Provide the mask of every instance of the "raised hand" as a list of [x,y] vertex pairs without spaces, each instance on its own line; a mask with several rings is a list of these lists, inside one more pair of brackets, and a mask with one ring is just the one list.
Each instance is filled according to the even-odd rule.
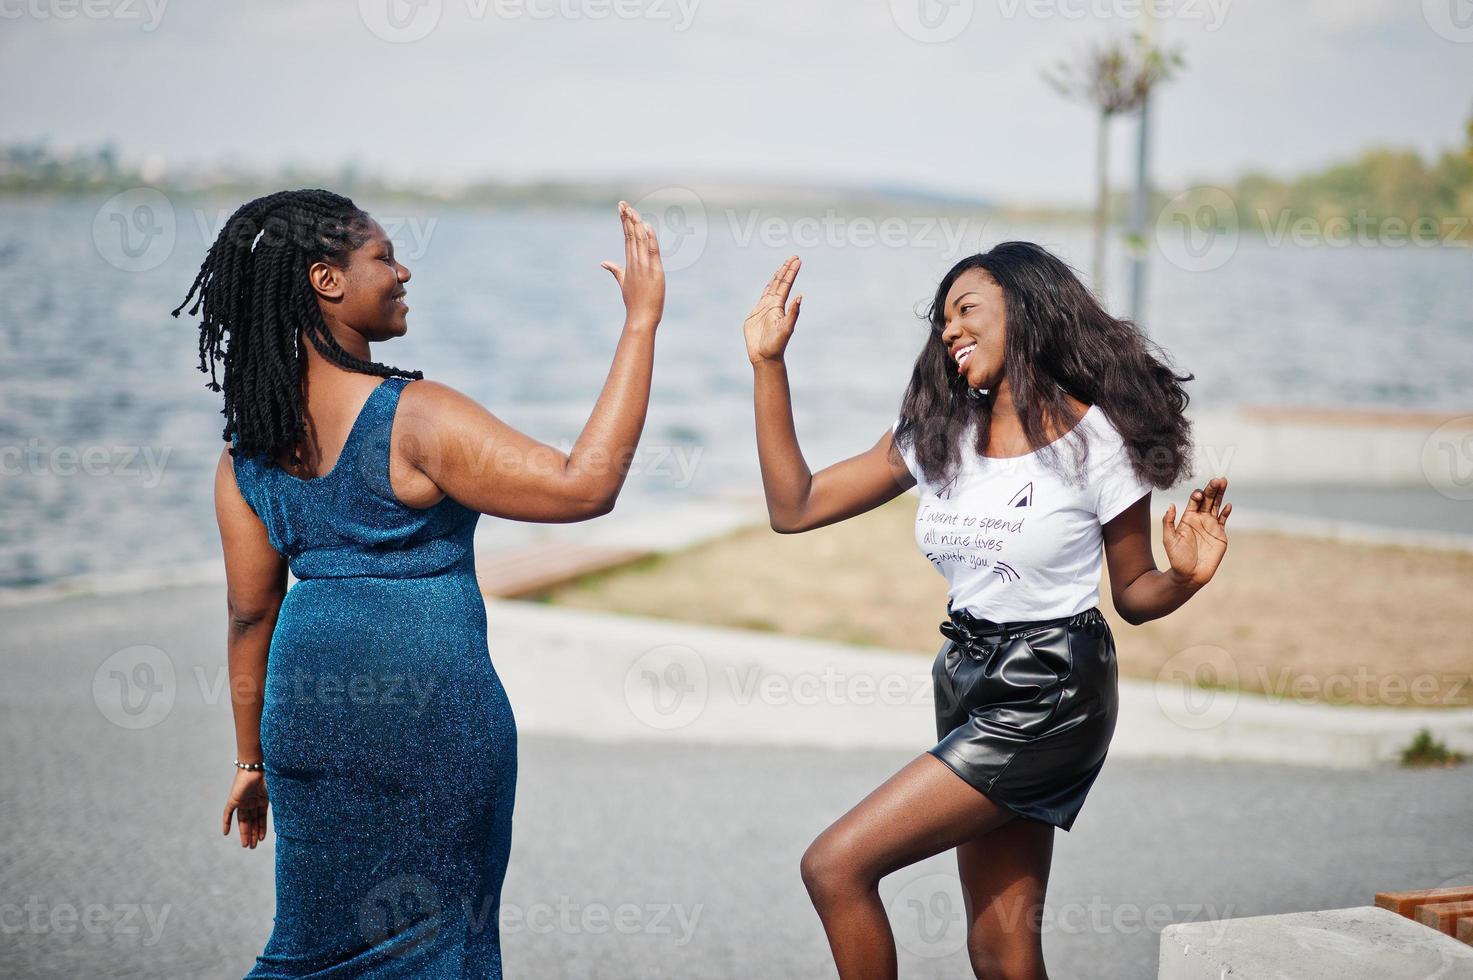
[[264,772],[258,771],[237,770],[232,788],[223,815],[223,835],[229,835],[232,815],[236,816],[242,847],[253,848],[265,837],[267,828],[267,814],[269,801]]
[[793,332],[800,311],[802,295],[797,296],[789,308],[787,301],[791,289],[801,265],[800,259],[794,255],[788,259],[772,278],[744,324],[744,330],[748,356],[753,365],[766,361],[780,361]]
[[1177,522],[1175,503],[1169,506],[1163,518],[1163,542],[1171,567],[1171,573],[1176,579],[1198,586],[1204,585],[1212,578],[1221,562],[1227,547],[1226,523],[1232,508],[1231,504],[1223,505],[1228,479],[1220,477],[1209,481],[1205,489],[1194,489],[1187,506]]
[[625,237],[625,263],[622,267],[608,260],[600,264],[614,276],[620,287],[626,309],[627,321],[652,328],[662,319],[665,296],[665,278],[660,250],[654,229],[642,220],[636,210],[626,202],[619,201],[619,213]]

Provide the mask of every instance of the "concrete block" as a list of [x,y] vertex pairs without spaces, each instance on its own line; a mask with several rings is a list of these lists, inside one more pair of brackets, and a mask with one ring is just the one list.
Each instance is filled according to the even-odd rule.
[[1371,906],[1176,924],[1166,927],[1161,934],[1158,980],[1432,980],[1466,980],[1473,977],[1473,947],[1387,910]]

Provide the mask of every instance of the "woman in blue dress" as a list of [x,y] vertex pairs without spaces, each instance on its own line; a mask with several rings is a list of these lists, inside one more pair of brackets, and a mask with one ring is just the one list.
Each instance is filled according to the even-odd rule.
[[568,454],[523,435],[453,388],[373,360],[369,345],[405,335],[409,275],[381,226],[345,197],[319,190],[274,193],[240,207],[220,233],[182,305],[201,315],[200,364],[224,399],[225,441],[216,472],[215,499],[227,575],[228,653],[236,736],[235,780],[222,816],[226,836],[235,817],[242,847],[255,848],[266,834],[268,802],[274,808],[276,907],[273,931],[248,977],[500,978],[499,901],[508,858],[517,766],[515,718],[488,652],[485,610],[475,577],[471,540],[480,514],[537,522],[573,522],[606,514],[615,504],[646,418],[656,329],[663,311],[664,277],[656,234],[622,201],[625,263],[604,262],[623,292],[625,323],[604,388],[580,437]]

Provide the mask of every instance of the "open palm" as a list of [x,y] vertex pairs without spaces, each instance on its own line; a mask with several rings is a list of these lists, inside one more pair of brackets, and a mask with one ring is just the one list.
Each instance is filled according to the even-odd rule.
[[1163,518],[1163,543],[1174,575],[1195,585],[1204,585],[1213,577],[1223,558],[1227,547],[1226,522],[1232,508],[1231,504],[1223,505],[1227,484],[1226,478],[1218,477],[1209,481],[1206,488],[1193,490],[1186,508],[1177,521],[1175,503],[1169,506]]
[[802,300],[801,294],[788,306],[787,300],[802,262],[794,255],[775,273],[744,324],[744,332],[749,359],[754,365],[766,361],[780,360],[791,337],[799,314]]

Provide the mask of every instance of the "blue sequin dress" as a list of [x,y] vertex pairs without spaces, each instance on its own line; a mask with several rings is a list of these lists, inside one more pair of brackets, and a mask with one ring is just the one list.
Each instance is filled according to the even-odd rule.
[[373,390],[356,419],[336,465],[320,478],[300,479],[258,458],[234,457],[237,484],[297,579],[284,598],[270,645],[261,732],[267,787],[274,816],[276,907],[273,932],[247,978],[500,978],[498,911],[510,844],[517,764],[517,724],[488,652],[485,609],[474,573],[472,541],[479,514],[448,497],[428,509],[413,509],[396,500],[389,483],[389,437],[404,378],[388,378]]

